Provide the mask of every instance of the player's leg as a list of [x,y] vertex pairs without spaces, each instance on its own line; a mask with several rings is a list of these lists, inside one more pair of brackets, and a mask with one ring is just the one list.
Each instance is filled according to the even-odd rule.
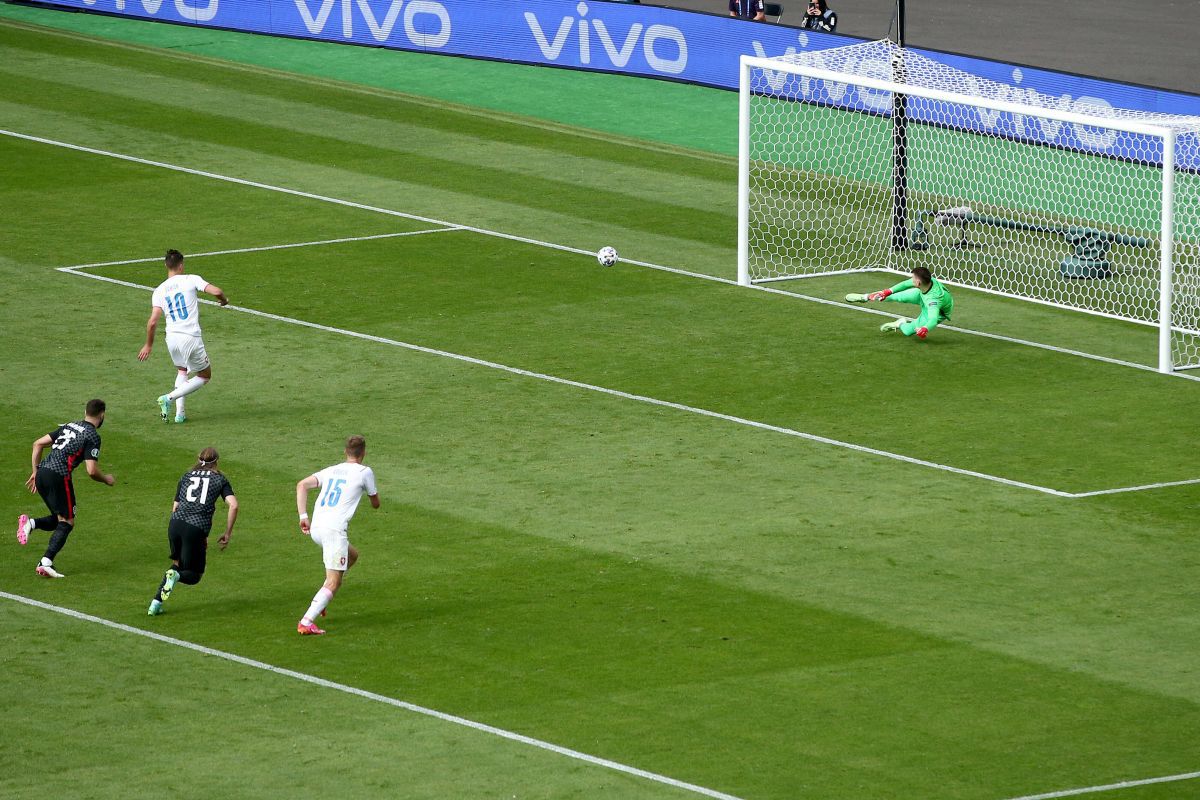
[[914,287],[894,293],[885,298],[883,302],[894,302],[921,305],[923,296],[919,288]]
[[[176,386],[170,393],[160,396],[157,401],[162,419],[168,422],[171,402],[179,400],[203,387],[211,378],[211,366],[204,347],[202,339],[184,334],[167,335],[167,345],[177,369],[184,372],[185,376],[181,383],[177,373]],[[186,416],[177,410],[177,422],[185,422]],[[190,373],[192,377],[185,377]]]
[[178,582],[188,585],[197,585],[201,580],[206,568],[207,538],[207,532],[193,526],[187,525],[180,559],[177,570],[179,575]]
[[148,614],[152,616],[161,613],[164,601],[168,599],[179,577],[178,569],[180,565],[184,543],[183,529],[181,525],[181,521],[172,519],[168,526],[168,541],[172,565],[165,572],[150,604]]
[[[911,304],[922,306],[922,315],[924,311],[922,304],[922,293],[917,287],[911,288],[894,293],[884,299],[885,302],[895,302]],[[918,327],[901,317],[880,325],[881,332],[888,332],[899,331],[907,336]],[[912,326],[910,329],[905,326]]]
[[344,532],[313,529],[312,537],[322,548],[326,577],[322,586],[313,597],[309,607],[298,624],[297,631],[303,635],[319,635],[325,632],[315,625],[314,620],[321,615],[340,587],[345,572],[352,563],[351,550],[355,560],[358,552],[352,549]]
[[[17,537],[19,544],[26,545],[30,534],[34,529],[49,532],[55,530],[59,521],[58,515],[54,511],[42,487],[43,481],[54,479],[55,473],[39,468],[35,480],[35,487],[50,513],[40,517],[32,517],[24,514],[20,515],[18,520]],[[42,472],[46,472],[48,476],[44,479],[40,477]]]
[[[184,396],[180,396],[175,399],[175,414],[176,422],[181,422],[186,420],[185,402]],[[178,390],[187,383],[188,376],[187,369],[177,367],[174,390]]]
[[75,498],[71,478],[57,474],[49,470],[39,469],[35,481],[35,485],[47,506],[54,516],[54,526],[46,549],[35,570],[38,575],[51,578],[60,578],[65,576],[54,568],[53,560],[65,545],[74,525]]

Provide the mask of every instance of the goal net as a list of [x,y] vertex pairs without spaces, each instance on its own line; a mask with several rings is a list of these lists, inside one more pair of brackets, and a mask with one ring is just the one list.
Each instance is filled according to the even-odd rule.
[[745,285],[861,271],[908,272],[923,265],[945,283],[1158,327],[1161,371],[1200,367],[1200,119],[1115,109],[1101,101],[1055,97],[962,72],[885,40],[773,59],[743,57],[741,75],[738,279]]

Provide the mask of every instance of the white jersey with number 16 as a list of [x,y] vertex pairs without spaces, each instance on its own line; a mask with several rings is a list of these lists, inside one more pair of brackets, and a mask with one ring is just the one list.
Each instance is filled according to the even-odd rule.
[[355,512],[363,494],[373,496],[378,494],[373,471],[368,467],[354,462],[344,462],[316,472],[314,476],[318,481],[320,488],[311,523],[313,527],[344,531]]

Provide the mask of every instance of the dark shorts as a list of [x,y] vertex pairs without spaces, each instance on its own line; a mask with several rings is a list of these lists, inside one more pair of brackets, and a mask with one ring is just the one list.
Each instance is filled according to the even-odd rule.
[[37,491],[52,514],[69,519],[73,519],[75,515],[75,495],[71,477],[61,475],[51,470],[39,467],[36,474],[35,483]]
[[168,536],[170,547],[170,559],[179,564],[179,569],[201,573],[206,569],[206,553],[208,532],[181,520],[173,519],[169,521]]

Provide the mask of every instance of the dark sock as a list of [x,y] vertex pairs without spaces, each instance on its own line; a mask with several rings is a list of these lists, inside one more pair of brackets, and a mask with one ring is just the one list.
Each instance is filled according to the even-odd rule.
[[53,531],[56,527],[58,523],[57,517],[52,514],[34,520],[35,529],[46,531]]
[[165,585],[166,581],[166,577],[165,572],[163,578],[160,582],[160,585],[156,591],[153,599],[157,601],[162,602],[163,600],[162,595],[162,591]]
[[73,528],[73,525],[64,521],[59,521],[50,537],[49,544],[43,556],[52,561],[65,545],[68,537]]

